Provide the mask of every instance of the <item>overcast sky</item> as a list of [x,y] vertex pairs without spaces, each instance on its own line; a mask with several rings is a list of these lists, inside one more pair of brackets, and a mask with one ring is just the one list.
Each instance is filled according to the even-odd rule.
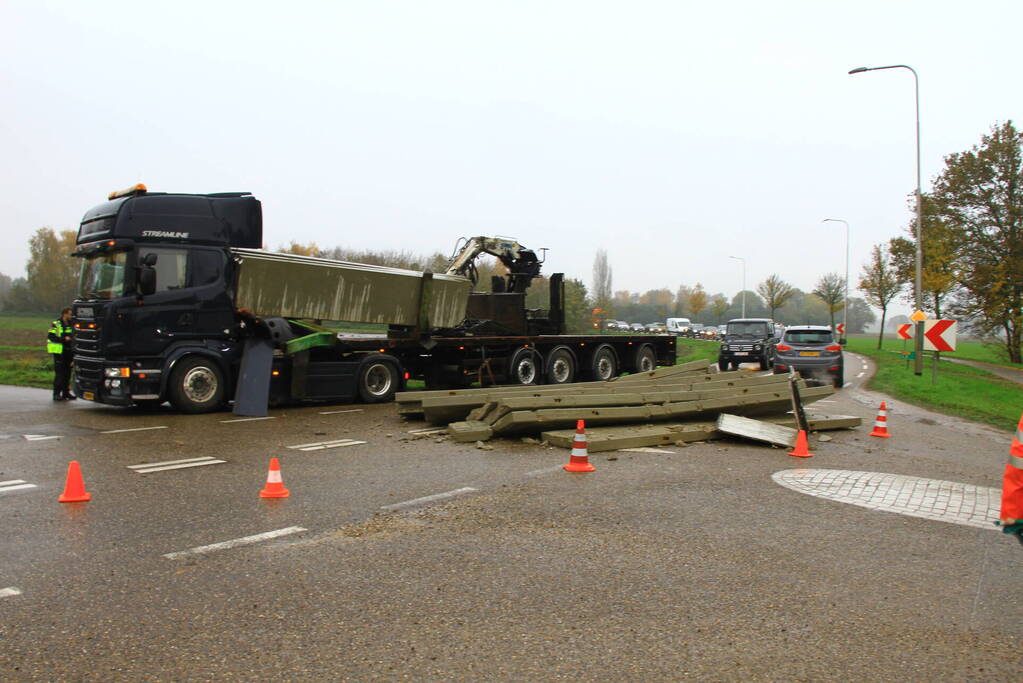
[[0,273],[23,276],[29,236],[40,226],[75,230],[82,214],[112,191],[143,181],[153,191],[193,192],[252,191],[264,204],[264,242],[275,248],[292,240],[328,247],[449,253],[459,236],[507,235],[534,249],[549,248],[545,272],[564,272],[591,285],[595,250],[607,249],[615,288],[636,291],[695,284],[731,296],[740,289],[744,257],[748,289],[773,273],[807,291],[824,272],[845,272],[845,228],[827,217],[850,222],[852,288],[872,245],[904,233],[916,180],[913,75],[904,68],[847,76],[851,67],[909,64],[920,74],[924,192],[947,154],[971,148],[997,122],[1023,119],[1019,40],[1023,6],[1020,0],[804,2],[391,2],[53,2],[0,0],[0,149],[0,222],[8,247],[0,251]]

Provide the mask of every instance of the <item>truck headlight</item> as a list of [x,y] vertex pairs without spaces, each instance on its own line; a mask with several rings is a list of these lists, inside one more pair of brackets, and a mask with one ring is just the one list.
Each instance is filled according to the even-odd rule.
[[109,367],[104,369],[104,375],[107,377],[121,377],[126,378],[130,376],[130,367]]

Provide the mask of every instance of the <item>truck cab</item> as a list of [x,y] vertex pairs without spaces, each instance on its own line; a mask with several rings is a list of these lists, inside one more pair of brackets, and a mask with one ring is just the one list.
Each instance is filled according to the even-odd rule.
[[202,195],[147,193],[143,185],[120,193],[112,193],[108,201],[89,210],[81,221],[74,256],[82,259],[79,289],[73,308],[77,394],[84,398],[114,405],[152,405],[166,399],[168,376],[185,356],[207,360],[201,370],[192,369],[190,386],[195,398],[221,402],[241,351],[232,295],[233,263],[228,248],[261,246],[261,205],[248,193]]

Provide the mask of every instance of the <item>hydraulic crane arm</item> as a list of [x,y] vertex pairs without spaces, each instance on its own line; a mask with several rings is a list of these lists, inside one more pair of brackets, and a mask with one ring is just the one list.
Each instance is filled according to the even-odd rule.
[[534,277],[539,275],[541,261],[537,259],[535,252],[522,246],[514,240],[479,236],[460,240],[455,254],[447,268],[446,275],[459,275],[470,278],[475,285],[477,278],[475,260],[479,255],[485,253],[496,257],[508,270],[504,292],[525,292]]

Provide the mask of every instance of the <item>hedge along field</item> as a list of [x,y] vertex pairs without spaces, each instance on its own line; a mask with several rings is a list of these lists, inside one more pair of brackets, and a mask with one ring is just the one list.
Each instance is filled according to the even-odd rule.
[[0,384],[7,384],[45,388],[51,388],[53,382],[52,359],[45,349],[46,334],[54,318],[47,316],[0,316]]
[[[925,353],[923,376],[914,375],[912,362],[907,363],[898,352],[902,350],[901,342],[894,342],[887,348],[877,351],[876,338],[850,337],[847,350],[870,357],[877,365],[877,372],[868,384],[869,388],[889,395],[896,399],[943,413],[982,422],[1006,430],[1013,430],[1018,422],[1023,411],[1023,385],[974,367],[946,362],[939,363],[936,383],[932,384],[930,352]],[[913,350],[908,341],[906,350]]]

